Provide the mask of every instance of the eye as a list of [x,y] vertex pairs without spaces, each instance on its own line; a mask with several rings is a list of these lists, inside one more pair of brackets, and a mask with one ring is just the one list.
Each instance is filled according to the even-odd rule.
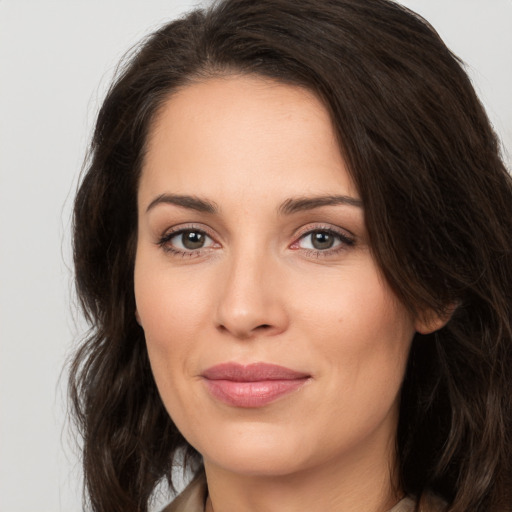
[[307,234],[300,239],[299,246],[303,248],[319,250],[325,250],[333,248],[335,245],[339,245],[341,243],[339,235],[332,233],[328,231],[322,231],[314,231]]
[[347,235],[333,230],[334,229],[316,229],[305,232],[292,246],[293,249],[303,249],[307,251],[312,251],[317,253],[329,253],[345,247],[354,245],[354,240]]
[[183,253],[188,253],[211,247],[215,245],[214,240],[202,230],[189,228],[169,233],[163,236],[159,242],[160,245],[170,252]]

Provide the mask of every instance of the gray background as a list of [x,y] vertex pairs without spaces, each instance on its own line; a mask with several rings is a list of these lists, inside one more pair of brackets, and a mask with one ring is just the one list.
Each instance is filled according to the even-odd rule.
[[[47,511],[81,511],[80,463],[73,434],[66,425],[65,380],[64,364],[72,349],[73,342],[83,330],[83,323],[77,318],[72,293],[69,244],[70,210],[79,172],[94,118],[116,64],[125,51],[152,29],[198,3],[184,0],[88,0],[0,0],[0,512]],[[512,169],[512,0],[403,0],[405,4],[426,17],[437,29],[452,50],[465,60],[474,83],[503,142],[508,166]]]

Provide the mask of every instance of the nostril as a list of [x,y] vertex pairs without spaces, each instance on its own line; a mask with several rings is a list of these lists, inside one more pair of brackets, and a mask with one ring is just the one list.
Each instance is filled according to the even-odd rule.
[[247,339],[253,337],[254,334],[259,333],[267,332],[272,330],[272,325],[268,324],[261,324],[251,329],[243,329],[237,330],[235,327],[231,328],[220,323],[217,327],[218,330],[223,333],[230,333],[230,332],[240,339]]

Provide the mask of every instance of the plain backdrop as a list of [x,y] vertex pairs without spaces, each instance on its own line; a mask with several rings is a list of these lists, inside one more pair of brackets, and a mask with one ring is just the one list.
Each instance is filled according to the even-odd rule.
[[[96,113],[117,63],[124,53],[148,32],[199,3],[188,0],[0,0],[0,512],[71,512],[81,510],[81,478],[79,457],[74,435],[66,423],[66,375],[63,368],[84,326],[77,316],[72,294],[70,242],[70,211],[83,158]],[[464,60],[477,90],[503,143],[508,168],[512,167],[512,0],[403,0],[404,4],[426,17],[440,33],[450,48]]]

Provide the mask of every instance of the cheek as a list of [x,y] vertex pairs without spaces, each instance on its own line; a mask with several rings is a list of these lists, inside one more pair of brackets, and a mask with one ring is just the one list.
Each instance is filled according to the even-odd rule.
[[412,318],[379,276],[376,269],[371,265],[360,268],[356,274],[347,273],[335,283],[324,282],[323,292],[308,297],[300,308],[309,313],[302,317],[301,331],[306,332],[317,357],[311,357],[320,362],[318,380],[325,386],[316,413],[328,427],[317,427],[327,429],[326,437],[333,441],[328,447],[334,451],[340,443],[344,446],[357,446],[379,429],[379,425],[387,425],[385,431],[389,437],[396,427],[398,408],[398,397],[402,382],[414,329]]
[[303,300],[298,307],[303,315],[298,315],[301,331],[308,332],[308,337],[322,356],[325,363],[325,372],[330,375],[333,387],[351,390],[355,395],[366,394],[369,401],[373,392],[380,399],[385,393],[389,401],[399,389],[405,369],[411,341],[415,332],[412,316],[398,300],[381,277],[372,260],[368,259],[358,266],[357,271],[340,273],[338,278],[310,283],[306,283],[304,293],[295,294]]
[[193,361],[191,361],[191,354],[198,331],[202,328],[207,307],[206,299],[208,295],[204,293],[204,288],[186,272],[179,272],[170,268],[164,258],[156,258],[148,250],[139,249],[136,260],[134,278],[137,312],[144,330],[149,357],[156,382],[163,395],[168,394],[165,390],[178,385],[171,380],[193,374]]
[[323,276],[318,274],[309,279],[302,279],[302,288],[294,292],[297,319],[301,318],[318,333],[324,333],[319,338],[337,337],[340,342],[335,345],[355,344],[354,349],[377,344],[379,340],[394,338],[398,341],[404,337],[409,337],[414,331],[413,319],[404,306],[400,304],[382,277],[370,257],[358,263],[357,267],[330,273]]
[[162,258],[151,257],[142,249],[137,254],[134,277],[136,305],[147,338],[165,344],[169,344],[171,340],[180,340],[189,333],[191,334],[200,327],[205,310],[209,307],[208,300],[208,282],[198,273],[173,268]]
[[156,258],[149,259],[144,250],[140,250],[137,255],[134,278],[137,310],[144,331],[149,358],[155,381],[163,402],[169,414],[177,425],[188,425],[191,413],[190,403],[194,401],[195,388],[194,383],[196,378],[198,354],[197,347],[198,332],[203,328],[206,306],[204,289],[191,283],[192,276],[187,276],[185,272],[175,272],[165,262],[161,263]]

